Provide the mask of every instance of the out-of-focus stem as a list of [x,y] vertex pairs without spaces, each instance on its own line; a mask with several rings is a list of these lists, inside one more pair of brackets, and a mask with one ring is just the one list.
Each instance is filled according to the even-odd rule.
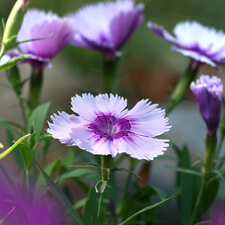
[[103,93],[112,93],[114,94],[116,92],[118,84],[118,73],[117,69],[118,61],[118,57],[114,56],[104,56],[103,65]]
[[190,86],[190,84],[195,78],[200,65],[200,64],[196,62],[191,60],[191,61],[186,71],[182,77],[180,79],[171,96],[170,95],[170,99],[166,112],[167,115],[179,104],[183,101]]
[[33,72],[31,76],[30,85],[29,101],[30,105],[30,114],[38,105],[41,92],[42,86],[43,77],[42,70],[38,72],[34,71]]
[[210,134],[208,132],[205,142],[205,146],[204,159],[202,171],[204,177],[206,180],[208,176],[212,170],[214,165],[214,161],[216,149],[217,143],[217,138],[216,133]]

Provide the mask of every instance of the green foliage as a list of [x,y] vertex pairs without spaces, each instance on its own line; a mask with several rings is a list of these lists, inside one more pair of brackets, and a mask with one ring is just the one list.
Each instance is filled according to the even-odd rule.
[[40,170],[45,180],[51,189],[52,191],[61,203],[68,211],[68,212],[71,216],[73,218],[74,222],[78,222],[79,225],[85,225],[84,221],[82,220],[67,198],[65,196],[60,190],[54,183],[51,179],[45,172],[40,165],[39,165],[37,161],[36,163]]
[[45,123],[47,114],[50,104],[51,103],[44,103],[44,104],[37,106],[32,113],[28,121],[27,130],[28,132],[35,133],[35,141],[37,142],[39,139],[40,138],[44,123]]
[[98,201],[97,195],[93,187],[91,186],[89,190],[85,204],[83,208],[82,217],[84,220],[85,224],[90,225],[96,225],[97,217],[97,213],[98,207],[97,209]]

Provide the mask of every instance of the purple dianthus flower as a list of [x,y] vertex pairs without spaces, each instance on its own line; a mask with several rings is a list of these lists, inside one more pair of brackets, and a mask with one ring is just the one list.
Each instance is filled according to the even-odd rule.
[[141,24],[143,21],[142,10],[143,12],[143,5],[136,6],[133,0],[118,0],[114,2],[112,1],[90,5],[88,5],[82,8],[77,12],[68,16],[70,18],[74,21],[74,28],[76,31],[71,41],[73,45],[90,49],[95,49],[101,51],[105,55],[118,55],[120,49],[125,43],[133,33]]
[[45,12],[40,10],[32,9],[33,10],[28,10],[24,17],[24,19],[20,30],[18,34],[17,41],[19,42],[28,40],[33,39],[46,38],[41,40],[35,41],[26,42],[19,45],[23,52],[27,54],[32,54],[32,58],[25,61],[30,62],[34,70],[38,72],[42,70],[50,61],[68,42],[71,38],[74,33],[70,20],[66,18],[60,18],[55,14],[51,12]]
[[208,75],[202,75],[196,82],[196,83],[192,82],[190,86],[191,89],[196,99],[201,115],[205,121],[207,126],[207,129],[210,134],[212,134],[216,132],[219,124],[221,112],[223,93],[223,85],[220,79],[215,76],[214,75],[211,79]]
[[51,116],[53,123],[49,123],[49,129],[46,130],[55,138],[59,139],[61,143],[67,144],[67,146],[71,146],[75,145],[82,149],[97,155],[112,155],[113,158],[119,153],[124,153],[128,154],[133,158],[151,160],[158,155],[162,155],[168,146],[168,140],[157,139],[156,137],[169,130],[168,120],[165,116],[165,111],[158,108],[156,104],[152,105],[148,101],[148,99],[139,101],[131,110],[125,109],[127,105],[127,100],[116,95],[100,94],[95,97],[90,94],[84,94],[81,96],[76,95],[76,96],[72,98],[72,109],[78,116],[74,114],[70,115],[64,112]]
[[191,58],[195,61],[201,63],[205,63],[217,68],[216,64],[225,64],[225,35],[223,31],[218,31],[213,28],[206,27],[197,22],[193,21],[184,21],[186,22],[181,22],[176,25],[173,31],[175,37],[169,34],[164,28],[153,23],[149,22],[147,26],[154,32],[164,40],[169,42],[173,44],[172,50],[179,52],[182,54]]

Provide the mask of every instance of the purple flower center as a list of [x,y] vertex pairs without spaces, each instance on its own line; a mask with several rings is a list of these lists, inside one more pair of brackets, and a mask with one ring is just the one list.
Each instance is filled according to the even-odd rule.
[[101,115],[103,116],[98,116],[93,123],[90,124],[88,128],[92,130],[96,135],[100,136],[100,138],[104,138],[103,137],[111,141],[115,140],[113,139],[118,139],[124,136],[128,136],[129,131],[131,127],[129,120],[123,119],[125,118],[120,118],[118,119],[113,116],[109,115]]

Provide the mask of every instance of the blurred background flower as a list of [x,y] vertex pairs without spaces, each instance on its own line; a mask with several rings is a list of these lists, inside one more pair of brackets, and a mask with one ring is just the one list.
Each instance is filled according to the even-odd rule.
[[119,50],[125,43],[133,33],[141,24],[143,21],[143,17],[142,13],[143,9],[143,5],[135,6],[135,2],[132,0],[119,0],[115,1],[103,2],[91,5],[87,5],[79,10],[75,13],[68,16],[73,20],[74,28],[76,31],[71,41],[71,44],[80,47],[99,50],[105,55],[120,55]]
[[54,197],[44,191],[33,189],[29,190],[23,187],[12,180],[10,181],[6,179],[1,177],[0,202],[0,220],[3,219],[3,224],[6,225],[54,225],[66,225],[68,221],[67,220],[65,212],[61,205],[58,203]]

